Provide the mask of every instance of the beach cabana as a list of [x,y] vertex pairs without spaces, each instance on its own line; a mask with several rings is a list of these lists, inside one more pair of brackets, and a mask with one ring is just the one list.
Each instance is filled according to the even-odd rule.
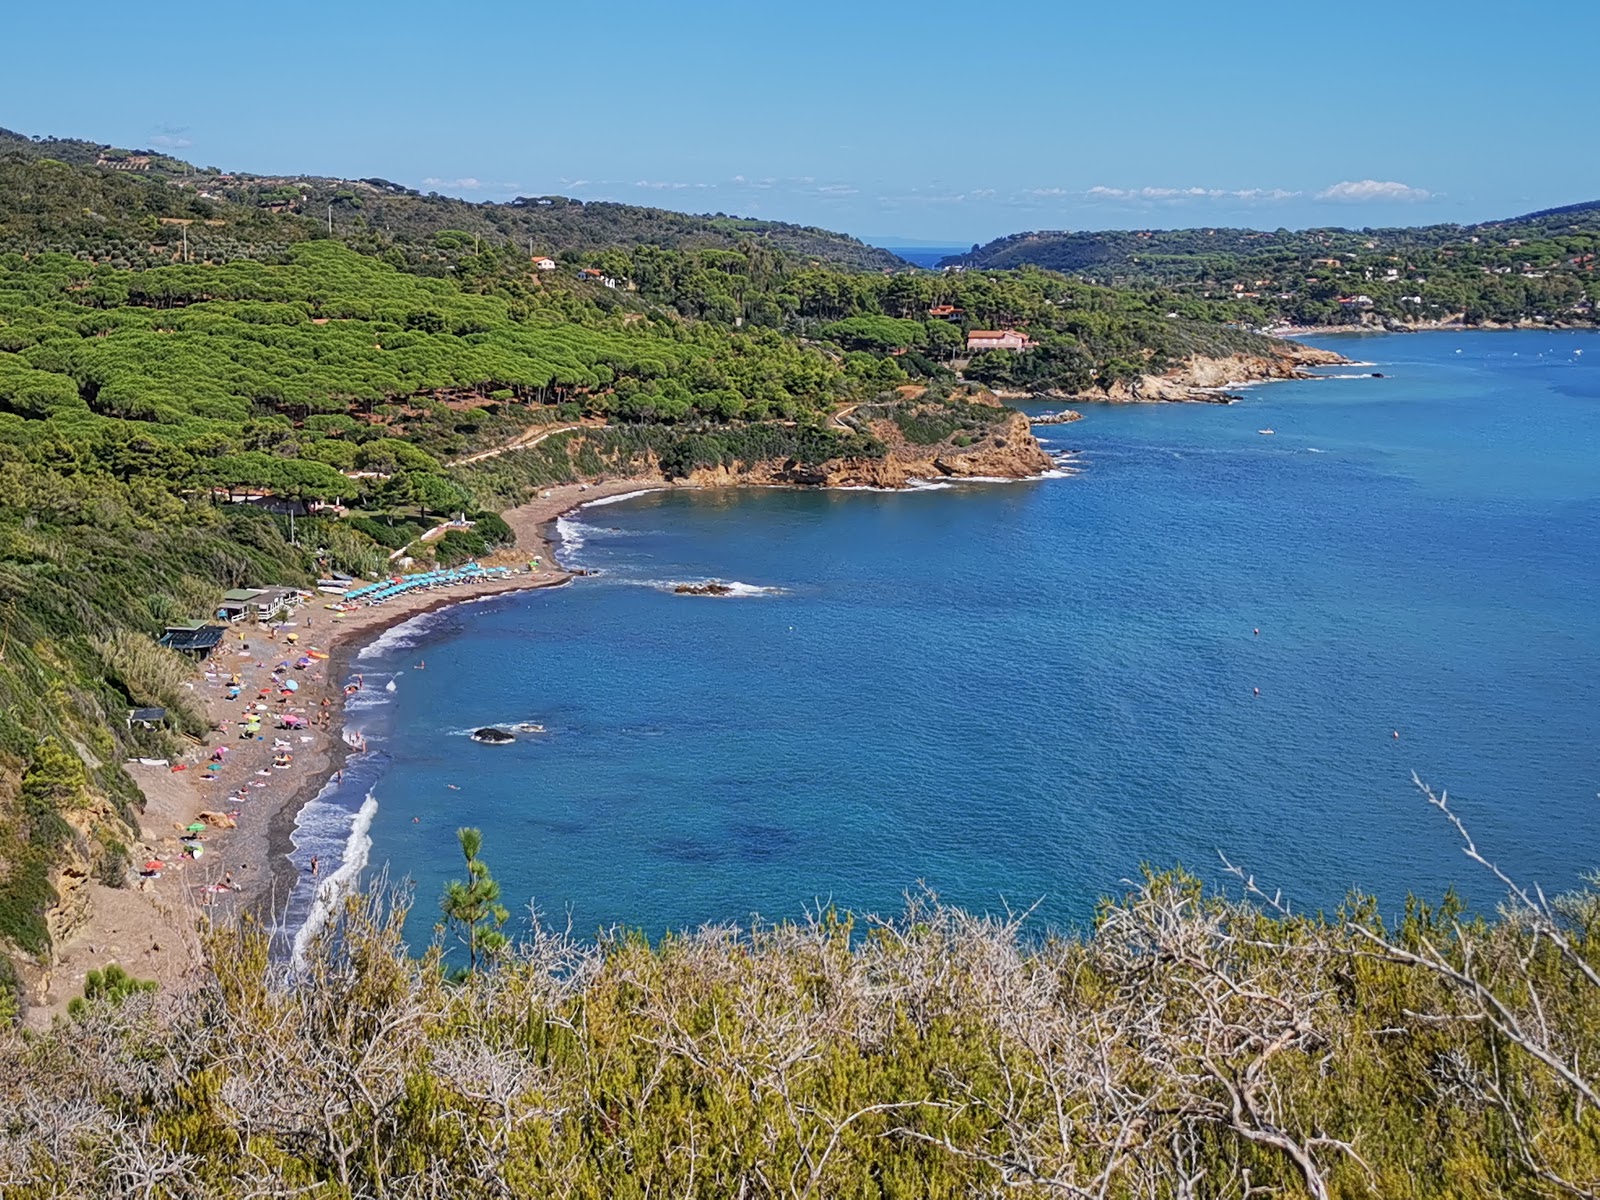
[[178,626],[169,626],[159,640],[160,645],[184,654],[204,659],[220,642],[225,629],[221,626],[195,622]]
[[146,729],[154,728],[165,721],[167,714],[166,708],[158,707],[143,707],[130,710],[127,720],[130,729],[135,723]]

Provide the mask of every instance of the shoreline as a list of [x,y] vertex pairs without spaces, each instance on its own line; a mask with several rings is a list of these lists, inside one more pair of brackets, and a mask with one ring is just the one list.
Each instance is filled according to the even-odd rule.
[[[245,916],[275,930],[302,875],[290,858],[301,813],[328,787],[356,750],[343,739],[348,723],[342,687],[358,654],[386,631],[415,617],[496,595],[564,585],[583,573],[559,562],[555,522],[595,502],[638,493],[726,486],[813,488],[803,484],[709,479],[667,480],[658,475],[552,486],[501,515],[514,532],[514,547],[483,560],[491,564],[522,563],[516,575],[439,592],[402,596],[382,606],[326,615],[314,599],[297,615],[318,624],[290,623],[300,644],[251,649],[252,671],[289,651],[315,650],[328,656],[306,673],[293,710],[309,717],[288,770],[258,772],[267,778],[238,815],[238,827],[208,830],[203,861],[187,862],[178,857],[175,833],[205,811],[239,806],[201,790],[200,769],[216,746],[229,746],[231,767],[248,758],[272,758],[264,747],[230,741],[231,728],[187,748],[176,761],[191,769],[124,764],[145,799],[133,848],[136,862],[153,855],[170,861],[166,874],[118,888],[91,885],[89,917],[58,945],[52,963],[29,993],[29,1024],[45,1023],[81,991],[87,970],[117,962],[138,977],[154,976],[164,989],[184,989],[204,977],[203,929],[211,914]],[[231,662],[215,653],[185,685],[198,691],[212,725],[233,719],[257,681],[246,681],[246,695],[227,703],[215,678],[229,674]],[[1050,468],[1014,480],[1057,478],[1077,473],[1069,455],[1052,454]],[[150,935],[150,950],[134,956],[123,945],[131,940]],[[260,643],[269,631],[253,625],[240,632]],[[240,786],[239,772],[218,773],[223,786]],[[227,877],[234,884],[228,891],[208,890]],[[317,716],[325,710],[328,724],[318,728]]]
[[1528,323],[1428,324],[1391,328],[1357,325],[1311,326],[1289,326],[1268,330],[1265,336],[1287,339],[1322,336],[1498,332],[1600,332],[1600,324],[1557,324],[1528,322]]
[[493,596],[563,586],[580,576],[557,560],[550,532],[556,521],[593,500],[634,491],[668,486],[633,479],[586,484],[569,484],[543,490],[539,496],[502,514],[516,537],[514,548],[493,557],[515,556],[520,562],[539,558],[541,570],[425,597],[428,603],[415,603],[383,612],[383,618],[343,627],[330,645],[323,691],[334,703],[328,732],[334,744],[326,764],[300,781],[296,790],[279,804],[269,821],[266,842],[268,886],[251,896],[241,896],[240,907],[270,928],[275,927],[302,874],[290,858],[299,818],[304,808],[322,793],[356,750],[343,737],[348,724],[341,682],[351,674],[354,661],[362,651],[389,630],[416,618]]
[[[28,1025],[42,1028],[82,991],[87,971],[116,962],[138,978],[154,978],[164,990],[185,990],[204,978],[204,928],[212,916],[242,916],[274,930],[302,876],[290,857],[300,816],[357,751],[343,738],[348,725],[343,686],[360,651],[391,628],[423,615],[492,596],[566,585],[583,573],[558,561],[554,523],[592,503],[631,494],[722,486],[720,481],[669,480],[652,476],[553,486],[502,514],[515,536],[514,547],[485,559],[492,564],[522,563],[517,574],[437,592],[403,596],[379,607],[332,613],[309,600],[283,632],[296,634],[298,643],[280,642],[262,625],[232,630],[210,659],[198,664],[187,685],[201,701],[213,732],[165,765],[123,764],[145,799],[132,849],[136,863],[153,856],[169,863],[165,873],[117,887],[90,884],[88,916],[56,948],[54,958],[28,989]],[[314,650],[327,656],[298,677],[303,687],[282,710],[306,716],[311,723],[300,731],[271,730],[286,742],[298,738],[288,769],[272,770],[269,740],[238,742],[232,735],[250,691],[266,681],[265,669],[291,651],[299,655]],[[237,810],[237,826],[211,829],[202,835],[204,858],[190,862],[179,855],[178,833],[203,811]],[[231,752],[209,793],[201,775],[213,749],[224,746]],[[246,690],[236,701],[226,701],[224,679],[236,669]],[[1018,481],[1076,474],[1071,465],[1054,459],[1052,468]],[[227,799],[228,792],[251,786],[253,768],[264,777],[243,803]],[[805,485],[752,483],[744,486],[800,488]],[[249,644],[249,655],[232,647]],[[326,711],[326,728],[316,721]]]
[[[203,930],[210,915],[244,915],[272,928],[301,875],[289,858],[299,815],[341,769],[353,750],[344,740],[347,717],[342,684],[357,653],[385,631],[417,616],[489,596],[565,585],[577,576],[554,559],[548,531],[557,519],[591,500],[664,485],[651,479],[554,486],[504,515],[516,535],[515,547],[491,558],[523,563],[519,573],[438,592],[398,597],[384,605],[335,614],[308,600],[289,627],[299,644],[278,641],[261,625],[232,629],[217,650],[196,668],[185,686],[196,694],[213,732],[161,766],[129,761],[123,766],[144,797],[131,849],[134,866],[152,857],[166,861],[169,869],[154,877],[137,876],[121,887],[86,883],[87,917],[54,948],[51,962],[27,978],[27,1025],[44,1029],[83,988],[87,972],[116,962],[138,978],[154,978],[164,990],[186,990],[200,979],[204,963]],[[328,657],[303,673],[293,707],[311,723],[299,732],[264,730],[295,743],[289,768],[272,770],[271,741],[242,742],[234,736],[239,710],[267,676],[264,668],[291,652],[319,651]],[[203,811],[222,812],[238,809],[235,827],[211,828],[202,838],[204,856],[192,861],[180,857],[177,834]],[[209,791],[202,774],[212,752],[222,746],[230,752]],[[246,689],[235,702],[225,699],[227,674],[238,669]],[[242,804],[232,803],[227,794],[256,780],[262,786]],[[327,728],[316,724],[323,700],[329,699]],[[232,889],[209,891],[231,877]],[[537,557],[541,567],[529,571],[529,560]]]

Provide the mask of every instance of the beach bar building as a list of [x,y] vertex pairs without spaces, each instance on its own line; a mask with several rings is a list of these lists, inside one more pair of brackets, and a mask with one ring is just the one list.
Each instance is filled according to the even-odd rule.
[[196,621],[167,627],[159,641],[160,645],[199,659],[205,658],[220,642],[225,631],[223,626]]
[[287,587],[233,589],[225,593],[216,612],[218,619],[234,623],[251,616],[258,621],[265,621],[281,610],[294,611],[303,600],[303,593],[296,589]]

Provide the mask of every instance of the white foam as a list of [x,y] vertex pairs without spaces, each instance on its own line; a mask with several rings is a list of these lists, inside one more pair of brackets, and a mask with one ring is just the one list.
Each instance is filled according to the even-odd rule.
[[580,507],[585,508],[595,508],[619,503],[649,494],[668,489],[657,487],[650,487],[584,502]]
[[715,583],[729,589],[725,594],[711,595],[706,598],[727,598],[784,595],[787,590],[780,587],[756,585],[738,581],[716,580],[617,580],[621,582],[674,593],[679,586],[702,586],[709,583]]
[[567,517],[563,516],[556,519],[555,528],[558,539],[564,548],[577,550],[585,543],[582,531],[585,527],[582,523]]
[[429,626],[438,620],[438,613],[419,614],[386,629],[376,638],[361,649],[356,656],[358,660],[372,659],[393,651],[407,648],[416,644],[425,636]]
[[305,951],[312,939],[325,927],[340,900],[351,890],[367,863],[372,841],[369,831],[379,806],[373,794],[368,792],[359,810],[352,815],[325,804],[332,811],[325,817],[313,809],[321,802],[314,800],[303,809],[297,822],[297,832],[303,829],[322,834],[327,826],[336,827],[345,820],[349,821],[341,864],[317,888],[308,915],[294,937],[290,960],[296,968],[303,967]]
[[784,589],[773,587],[753,585],[735,581],[727,585],[730,589],[729,595],[737,597],[742,596],[766,596],[783,594]]
[[362,711],[382,706],[391,702],[392,697],[388,689],[379,689],[370,686],[345,696],[345,708],[347,712]]
[[[446,736],[459,736],[470,737],[479,730],[485,728],[499,728],[508,730],[515,734],[523,734],[527,736],[540,736],[522,726],[537,725],[543,726],[543,722],[529,717],[518,717],[513,719],[484,721],[471,726],[445,730]],[[548,726],[542,731],[549,733]]]
[[954,487],[954,483],[944,480],[929,480],[913,479],[908,481],[907,486],[909,490],[918,491],[925,491],[944,490]]

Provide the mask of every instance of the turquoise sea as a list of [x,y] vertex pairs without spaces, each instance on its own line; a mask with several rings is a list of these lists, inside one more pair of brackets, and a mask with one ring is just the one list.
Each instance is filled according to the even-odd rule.
[[[1053,451],[1078,450],[1075,477],[934,487],[902,493],[753,490],[650,494],[586,509],[561,523],[569,559],[600,573],[564,588],[457,607],[392,630],[359,659],[369,686],[356,718],[376,748],[302,814],[295,857],[345,858],[339,881],[382,868],[416,883],[415,939],[429,938],[444,880],[461,874],[453,830],[477,824],[508,903],[587,933],[619,922],[655,933],[706,922],[795,917],[819,903],[890,912],[921,885],[976,910],[1035,907],[1037,928],[1078,924],[1145,864],[1187,866],[1217,881],[1220,851],[1302,906],[1330,906],[1358,887],[1397,907],[1409,890],[1434,899],[1453,883],[1482,907],[1499,897],[1412,786],[1411,772],[1448,791],[1487,854],[1550,891],[1573,887],[1600,855],[1600,336],[1530,332],[1372,336],[1319,342],[1374,365],[1328,372],[1346,377],[1252,387],[1236,405],[1085,406],[1081,422],[1037,429]],[[528,721],[548,729],[499,748],[470,742],[475,726]],[[672,595],[670,583],[714,578],[750,585],[725,600]]]

